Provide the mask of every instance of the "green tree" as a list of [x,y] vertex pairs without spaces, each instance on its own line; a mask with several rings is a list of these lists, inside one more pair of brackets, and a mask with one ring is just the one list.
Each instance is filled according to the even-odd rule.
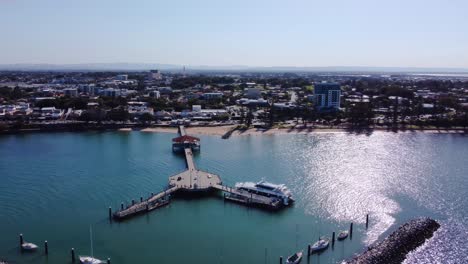
[[145,125],[152,121],[154,116],[149,113],[146,112],[142,114],[139,118],[139,120],[145,124]]

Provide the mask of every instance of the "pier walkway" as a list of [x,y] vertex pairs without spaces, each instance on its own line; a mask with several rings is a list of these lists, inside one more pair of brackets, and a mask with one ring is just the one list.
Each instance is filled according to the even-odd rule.
[[[192,147],[199,147],[198,138],[188,136],[185,130],[184,126],[179,126],[178,130],[180,137],[184,137],[181,141],[178,137],[173,143],[173,151],[180,150],[180,148],[174,148],[174,145],[183,146],[184,150],[184,155],[187,169],[180,173],[169,177],[168,189],[164,191],[150,196],[147,200],[140,199],[140,202],[136,203],[132,202],[132,205],[125,208],[121,204],[121,210],[114,213],[113,218],[119,220],[141,213],[150,211],[163,206],[169,204],[170,200],[170,195],[178,191],[195,192],[204,192],[212,190],[218,190],[224,192],[224,199],[249,205],[260,206],[274,209],[282,207],[282,201],[276,198],[264,196],[237,189],[223,185],[220,177],[215,174],[199,170],[196,167],[193,158],[193,152]],[[198,140],[193,144],[186,144],[185,139]]]
[[[152,210],[168,204],[170,200],[169,201],[170,194],[180,190],[197,192],[198,191],[206,191],[212,189],[213,185],[222,185],[221,178],[217,175],[199,170],[196,167],[193,158],[193,153],[191,147],[187,146],[184,149],[184,153],[187,169],[179,174],[169,177],[169,188],[163,192],[157,193],[146,200],[135,203],[126,208],[121,208],[121,210],[113,214],[114,219],[123,219],[133,215]],[[180,136],[187,136],[184,126],[179,126],[178,131]]]

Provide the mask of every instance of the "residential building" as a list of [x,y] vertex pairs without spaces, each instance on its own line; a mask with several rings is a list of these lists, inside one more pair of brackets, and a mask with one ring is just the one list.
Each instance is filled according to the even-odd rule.
[[103,90],[102,89],[102,94],[103,96],[112,97],[116,97],[120,96],[120,90],[112,88],[108,88]]
[[150,79],[155,80],[162,80],[162,75],[160,71],[158,70],[150,70],[150,71],[149,75]]
[[115,78],[115,80],[122,81],[127,81],[128,79],[128,75],[126,74],[120,74],[122,75],[117,75]]
[[222,99],[223,95],[223,93],[219,92],[213,92],[209,93],[205,93],[203,94],[203,98],[206,100],[213,100]]
[[252,99],[256,99],[260,98],[261,94],[261,89],[259,88],[247,88],[247,98]]
[[318,109],[340,109],[340,104],[341,88],[339,84],[335,83],[320,83],[315,85],[314,90],[314,98],[315,104]]
[[67,88],[63,90],[65,96],[73,97],[77,97],[78,95],[78,90],[75,88]]

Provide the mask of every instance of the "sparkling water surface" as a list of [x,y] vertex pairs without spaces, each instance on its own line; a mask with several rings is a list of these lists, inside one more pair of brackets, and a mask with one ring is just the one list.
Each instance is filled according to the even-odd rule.
[[[354,222],[353,239],[335,243],[335,247],[310,258],[310,263],[337,263],[362,251],[368,245],[386,236],[399,225],[414,217],[429,216],[439,220],[442,226],[432,240],[409,255],[405,263],[468,263],[466,238],[468,234],[468,138],[462,135],[442,134],[376,132],[369,135],[360,135],[344,133],[321,133],[305,135],[241,136],[224,140],[217,136],[202,136],[202,150],[194,159],[200,169],[219,174],[225,184],[232,185],[240,181],[257,181],[263,179],[276,183],[287,183],[297,200],[294,206],[278,212],[269,212],[226,202],[216,196],[197,199],[175,199],[169,206],[121,223],[109,223],[107,216],[109,206],[116,210],[122,202],[129,203],[133,199],[137,200],[165,187],[169,176],[184,170],[185,163],[182,157],[172,153],[170,143],[175,134],[134,132],[55,133],[0,136],[0,258],[15,263],[70,263],[70,248],[75,248],[77,254],[90,254],[89,226],[93,228],[94,255],[102,259],[112,258],[112,263],[277,263],[280,256],[287,256],[315,241],[321,235],[331,236],[331,232],[349,228],[350,222]],[[26,240],[43,246],[43,241],[48,239],[50,255],[44,256],[42,248],[35,254],[21,254],[18,248],[18,233],[23,233]],[[369,229],[365,228],[365,214],[371,215]]]

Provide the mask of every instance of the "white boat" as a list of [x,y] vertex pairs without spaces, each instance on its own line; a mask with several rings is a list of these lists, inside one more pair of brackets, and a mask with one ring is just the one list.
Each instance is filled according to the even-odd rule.
[[311,246],[311,252],[313,255],[313,253],[322,251],[328,248],[329,244],[329,238],[324,237],[322,238],[321,238],[315,243]]
[[38,246],[32,243],[26,242],[22,244],[21,247],[23,250],[30,251],[34,251],[38,249]]
[[98,259],[88,256],[81,256],[79,257],[80,263],[85,264],[99,264],[106,263]]
[[286,264],[296,264],[301,262],[303,253],[304,252],[300,251],[288,257],[286,261]]
[[240,190],[244,190],[248,192],[253,193],[264,196],[270,197],[274,197],[278,198],[282,200],[284,205],[288,205],[291,202],[295,202],[290,191],[284,184],[275,184],[263,181],[256,183],[252,182],[248,182],[236,183],[235,187]]
[[339,240],[343,240],[347,238],[349,233],[347,230],[343,230],[345,231],[342,231],[338,234],[337,239]]
[[96,258],[94,258],[93,253],[93,247],[92,232],[91,225],[90,227],[90,238],[91,252],[91,256],[79,256],[79,260],[81,264],[98,264],[105,263],[105,262]]

